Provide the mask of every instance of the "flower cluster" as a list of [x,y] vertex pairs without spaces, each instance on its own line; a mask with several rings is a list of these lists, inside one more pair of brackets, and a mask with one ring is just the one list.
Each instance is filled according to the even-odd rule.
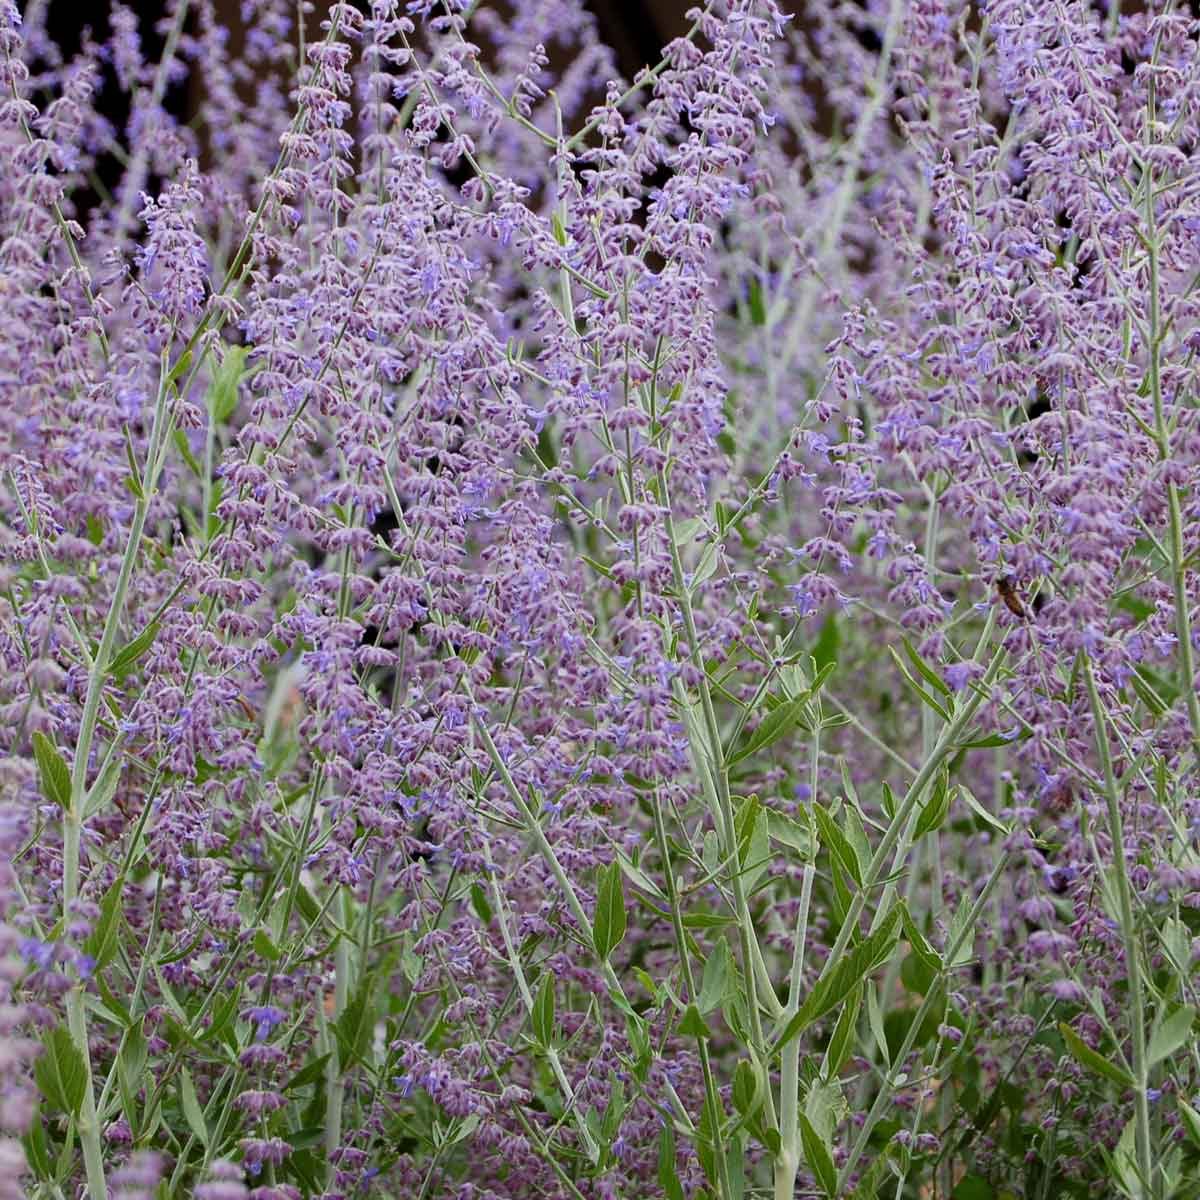
[[1199,432],[1194,414],[1200,325],[1200,26],[1187,6],[1065,0],[709,0],[652,62],[626,80],[583,0],[520,3],[247,0],[231,30],[213,0],[168,0],[152,30],[119,2],[70,54],[47,36],[45,5],[0,6],[0,1195],[287,1200],[307,1196],[664,1197],[1179,1195],[1200,1169],[1195,970],[1200,925]]

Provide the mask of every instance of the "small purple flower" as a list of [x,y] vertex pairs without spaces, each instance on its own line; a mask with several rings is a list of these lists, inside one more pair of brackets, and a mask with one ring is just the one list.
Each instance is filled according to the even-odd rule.
[[285,1020],[285,1015],[283,1011],[274,1006],[267,1005],[253,1007],[245,1011],[244,1016],[256,1026],[255,1037],[257,1041],[265,1041],[277,1026]]

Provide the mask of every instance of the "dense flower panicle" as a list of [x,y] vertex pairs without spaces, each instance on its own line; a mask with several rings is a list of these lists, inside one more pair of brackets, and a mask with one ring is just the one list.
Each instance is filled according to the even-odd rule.
[[43,6],[0,3],[0,1180],[115,1196],[626,1196],[844,1193],[900,1173],[921,1193],[1138,1194],[1147,1163],[1162,1197],[1195,1166],[1190,1041],[1200,864],[1196,403],[1200,27],[1182,5],[1131,12],[1074,0],[877,0],[782,6],[771,0],[714,0],[630,80],[580,0],[517,4],[246,1],[229,29],[215,0],[170,0],[149,29],[121,2],[68,54],[49,39]]

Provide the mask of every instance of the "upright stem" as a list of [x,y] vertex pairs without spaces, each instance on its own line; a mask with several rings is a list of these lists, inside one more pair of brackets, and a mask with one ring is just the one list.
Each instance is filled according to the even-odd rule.
[[[799,1129],[800,1057],[801,1038],[793,1038],[784,1048],[781,1056],[780,1079],[780,1154],[776,1157],[774,1177],[774,1200],[792,1200],[800,1161]],[[800,897],[786,1010],[789,1016],[799,1009],[808,920],[815,869],[811,862],[803,866]],[[820,723],[816,722],[810,747],[810,802],[816,803],[818,791],[820,740]]]
[[1097,752],[1102,768],[1121,930],[1125,956],[1129,995],[1135,1101],[1135,1142],[1138,1170],[1150,1192],[1154,1196],[1152,1150],[1149,1112],[1144,993],[1130,882],[1125,852],[1124,832],[1119,793],[1112,763],[1106,720],[1089,659],[1085,655],[1081,658],[1094,723]]
[[[1200,757],[1200,699],[1195,686],[1196,668],[1190,628],[1189,602],[1187,593],[1182,511],[1178,486],[1172,479],[1167,486],[1169,525],[1169,551],[1175,615],[1176,635],[1185,682],[1184,694],[1192,736],[1193,750]],[[1158,233],[1154,202],[1153,175],[1148,172],[1146,182],[1145,218],[1149,281],[1147,313],[1149,329],[1148,379],[1153,406],[1156,440],[1159,460],[1165,463],[1170,459],[1171,447],[1163,400],[1161,374],[1161,352],[1162,330]],[[1151,83],[1151,104],[1153,104],[1153,83]]]
[[[141,495],[137,498],[123,556],[98,647],[90,665],[85,701],[72,762],[70,804],[64,815],[62,883],[64,924],[68,920],[79,894],[82,823],[87,789],[87,772],[105,682],[141,543],[148,511],[161,464],[158,448],[167,435],[166,399],[169,387],[164,363],[146,461],[139,484]],[[107,1200],[107,1188],[97,1115],[84,998],[84,980],[76,978],[66,995],[68,1029],[85,1067],[85,1089],[77,1126],[81,1142],[91,1200]]]

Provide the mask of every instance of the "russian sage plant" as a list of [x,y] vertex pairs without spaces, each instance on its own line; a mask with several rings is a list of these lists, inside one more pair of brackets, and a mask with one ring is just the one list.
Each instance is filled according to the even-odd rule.
[[584,0],[243,2],[238,29],[224,28],[214,0],[167,0],[153,31],[115,2],[68,53],[47,36],[46,2],[0,6],[0,1197],[686,1200],[1200,1198],[1200,1047],[1195,1034],[1200,903],[1200,407],[1200,30],[1194,5],[1110,0],[708,0],[657,62],[623,80]]

